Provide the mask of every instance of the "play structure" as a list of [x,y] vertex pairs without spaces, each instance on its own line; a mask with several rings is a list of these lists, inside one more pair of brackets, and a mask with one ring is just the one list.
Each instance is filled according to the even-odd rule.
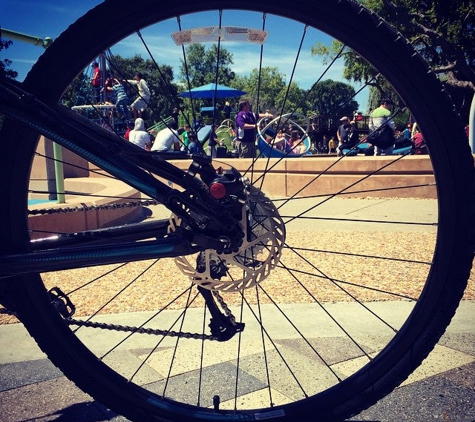
[[310,122],[307,116],[295,113],[287,113],[273,118],[272,120],[262,119],[258,122],[258,146],[261,156],[268,158],[285,158],[300,157],[310,153],[311,141],[308,133],[310,126]]

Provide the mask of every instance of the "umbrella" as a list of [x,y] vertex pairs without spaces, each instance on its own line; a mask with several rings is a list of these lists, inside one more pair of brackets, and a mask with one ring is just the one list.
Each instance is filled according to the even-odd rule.
[[194,88],[190,90],[180,93],[179,96],[187,98],[211,99],[218,98],[225,98],[238,97],[246,94],[246,92],[222,85],[211,83],[209,84]]

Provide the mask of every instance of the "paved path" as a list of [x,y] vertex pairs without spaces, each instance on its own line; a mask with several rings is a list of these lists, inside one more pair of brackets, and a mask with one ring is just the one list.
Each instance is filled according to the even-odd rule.
[[[467,422],[475,420],[475,301],[464,301],[446,333],[429,357],[404,384],[371,408],[350,420],[354,421],[436,421]],[[109,421],[127,421],[93,400],[67,380],[46,358],[36,345],[21,324],[0,326],[0,408],[0,418],[1,422],[52,421],[90,422]]]

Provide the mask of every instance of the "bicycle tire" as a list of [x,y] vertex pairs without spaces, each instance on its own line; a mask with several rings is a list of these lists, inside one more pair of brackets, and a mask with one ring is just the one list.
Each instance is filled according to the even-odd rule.
[[[316,414],[321,421],[343,420],[358,413],[389,393],[417,368],[435,345],[449,323],[462,296],[469,275],[473,257],[474,197],[473,161],[457,115],[449,98],[434,75],[401,35],[397,33],[376,15],[354,1],[330,1],[320,2],[294,1],[291,8],[284,2],[219,1],[168,3],[152,0],[137,0],[132,9],[127,1],[105,1],[92,10],[65,31],[36,63],[23,84],[25,89],[46,102],[57,101],[73,78],[99,53],[128,34],[153,22],[187,13],[225,8],[258,10],[288,17],[321,29],[355,49],[384,74],[414,113],[428,140],[438,190],[439,212],[437,243],[427,284],[408,320],[388,346],[365,368],[338,384],[312,397],[270,409],[221,412],[166,400],[124,378],[99,360],[72,332],[51,305],[40,275],[34,274],[9,279],[8,284],[16,300],[15,307],[23,323],[51,360],[82,389],[98,400],[132,420],[207,421],[254,420],[259,417],[279,421],[314,420]],[[2,252],[22,251],[28,240],[26,195],[19,196],[17,192],[27,192],[28,176],[34,154],[36,134],[26,129],[15,133],[15,142],[2,142],[2,165],[6,175],[0,182],[6,201],[0,210],[0,236],[3,240]],[[63,69],[49,85],[44,82],[51,69]],[[2,139],[13,139],[7,124]]]

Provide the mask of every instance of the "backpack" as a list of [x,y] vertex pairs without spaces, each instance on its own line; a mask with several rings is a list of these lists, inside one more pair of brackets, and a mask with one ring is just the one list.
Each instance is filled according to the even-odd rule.
[[369,134],[366,139],[367,142],[373,145],[383,149],[387,148],[395,144],[395,139],[393,131],[389,125],[385,124],[380,127]]

